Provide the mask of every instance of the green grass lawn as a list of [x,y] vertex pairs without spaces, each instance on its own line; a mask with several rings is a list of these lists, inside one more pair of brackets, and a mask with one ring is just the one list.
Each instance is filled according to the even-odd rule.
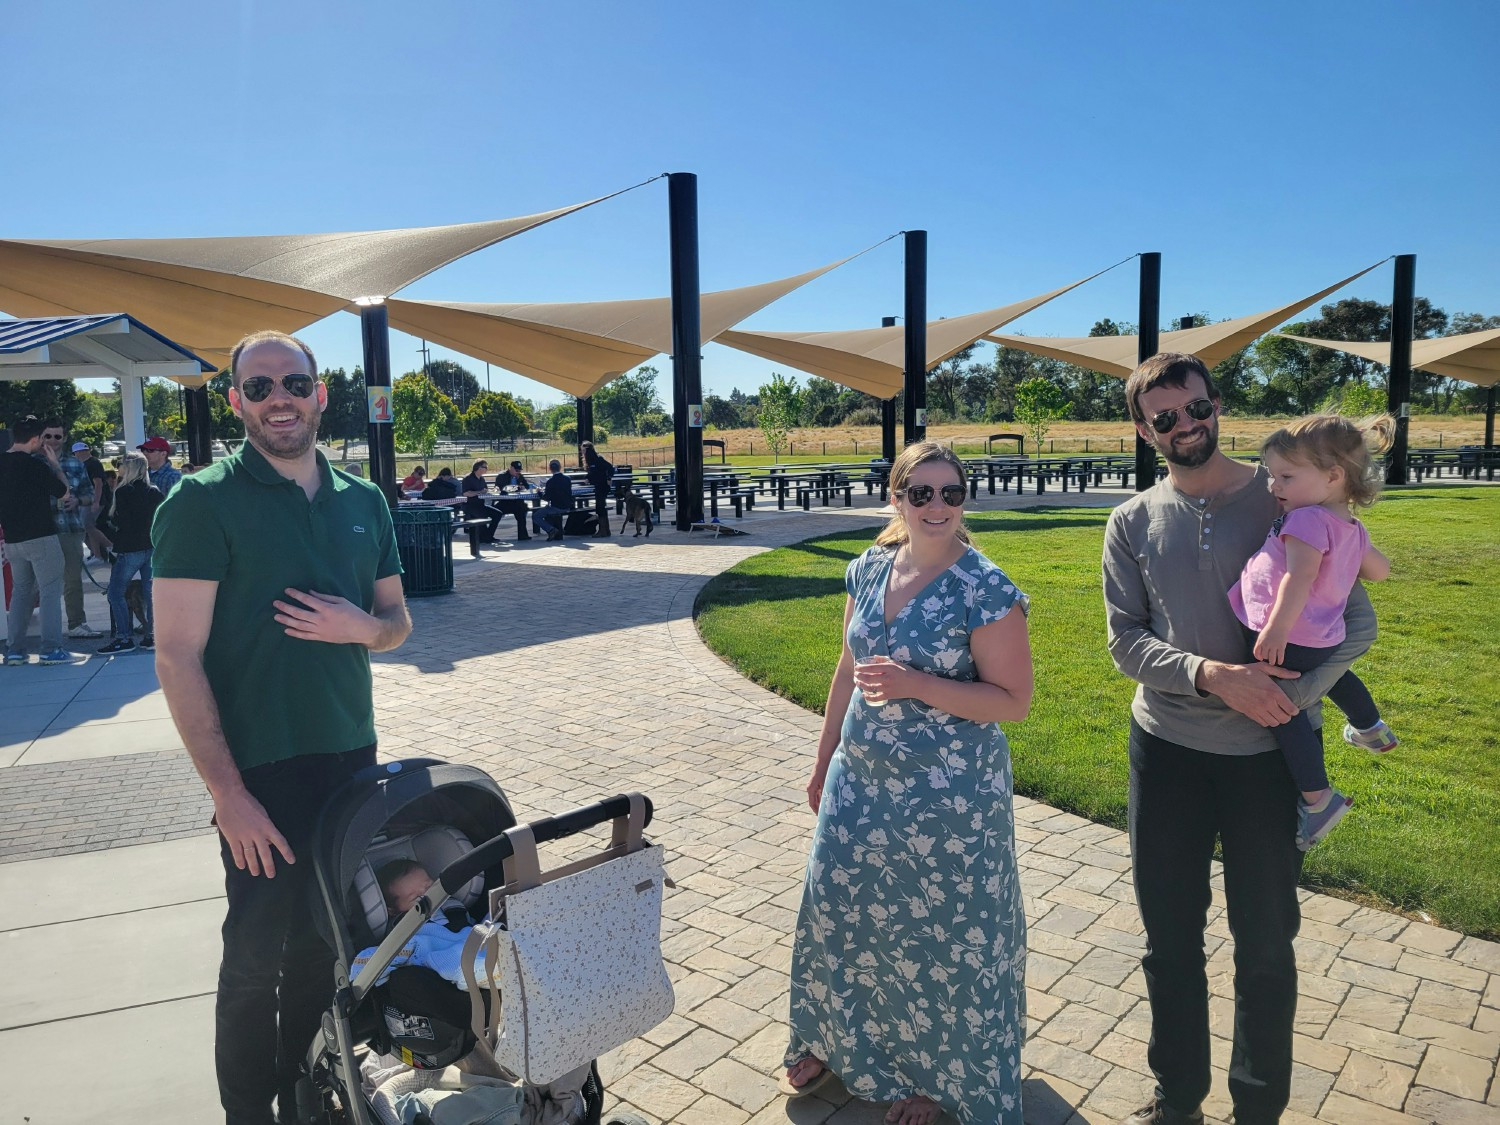
[[[1304,883],[1430,914],[1440,924],[1493,939],[1500,936],[1500,649],[1496,634],[1500,587],[1500,488],[1392,490],[1365,517],[1374,541],[1393,559],[1393,577],[1368,587],[1380,620],[1380,639],[1358,668],[1403,744],[1382,760],[1345,745],[1337,735],[1343,717],[1328,704],[1328,772],[1357,806],[1332,836],[1308,855]],[[1037,689],[1029,719],[1008,726],[1018,791],[1102,822],[1124,827],[1127,795],[1126,725],[1133,684],[1115,671],[1107,655],[1099,566],[1106,510],[1041,507],[969,517],[976,545],[1030,595]],[[821,711],[839,650],[844,567],[874,539],[869,530],[824,537],[754,557],[710,582],[698,599],[697,622],[706,643],[751,678],[812,710]]]

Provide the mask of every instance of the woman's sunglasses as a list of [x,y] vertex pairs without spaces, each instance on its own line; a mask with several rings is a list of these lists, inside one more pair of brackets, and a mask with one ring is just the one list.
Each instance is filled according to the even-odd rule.
[[[277,380],[270,376],[255,376],[244,379],[240,386],[240,392],[247,401],[258,403],[264,401],[272,394]],[[281,376],[279,381],[290,396],[298,398],[306,398],[311,395],[316,381],[314,377],[306,374],[293,373]]]
[[[1179,410],[1174,408],[1159,412],[1151,417],[1151,425],[1158,434],[1166,434],[1172,431],[1177,425],[1179,417]],[[1189,418],[1198,421],[1206,420],[1213,414],[1214,404],[1210,399],[1200,398],[1187,403],[1182,409]]]
[[[915,485],[896,492],[896,496],[905,498],[915,507],[923,507],[931,501],[934,495],[934,487],[927,485]],[[938,491],[945,505],[952,507],[961,507],[966,497],[966,489],[962,484],[944,485]]]

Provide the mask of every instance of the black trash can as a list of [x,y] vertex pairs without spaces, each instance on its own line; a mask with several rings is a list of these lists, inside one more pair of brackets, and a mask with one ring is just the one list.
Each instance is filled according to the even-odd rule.
[[429,507],[401,506],[392,511],[397,546],[403,570],[402,581],[404,593],[408,598],[429,596],[451,592],[453,587],[452,526],[452,509],[447,506]]

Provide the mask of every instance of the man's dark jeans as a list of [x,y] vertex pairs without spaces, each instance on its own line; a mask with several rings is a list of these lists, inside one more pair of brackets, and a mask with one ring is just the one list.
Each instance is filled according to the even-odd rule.
[[1273,1125],[1289,1100],[1297,978],[1293,941],[1301,921],[1296,889],[1304,854],[1295,845],[1297,791],[1282,754],[1274,750],[1248,756],[1220,755],[1193,750],[1149,735],[1132,720],[1129,745],[1130,769],[1129,818],[1134,884],[1148,943],[1143,965],[1153,1020],[1147,1059],[1158,1082],[1158,1096],[1183,1114],[1196,1110],[1210,1090],[1210,1043],[1204,931],[1211,902],[1210,867],[1216,838],[1221,841],[1228,922],[1234,940],[1235,1014],[1229,1086],[1238,1125]]
[[274,879],[239,870],[221,836],[228,908],[222,931],[224,950],[218,981],[215,1057],[221,1099],[228,1125],[272,1125],[272,1098],[279,1097],[283,1123],[294,1120],[295,1088],[300,1069],[333,993],[333,953],[313,926],[312,833],[325,798],[354,773],[375,762],[375,746],[339,754],[302,756],[243,771],[245,784],[287,840],[298,862],[288,866],[277,852]]

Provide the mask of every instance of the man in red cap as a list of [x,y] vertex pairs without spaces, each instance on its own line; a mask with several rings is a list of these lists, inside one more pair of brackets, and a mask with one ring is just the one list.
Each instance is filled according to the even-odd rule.
[[172,449],[171,444],[161,436],[153,436],[137,447],[147,458],[150,482],[165,497],[182,477],[182,472],[172,466],[169,459]]

